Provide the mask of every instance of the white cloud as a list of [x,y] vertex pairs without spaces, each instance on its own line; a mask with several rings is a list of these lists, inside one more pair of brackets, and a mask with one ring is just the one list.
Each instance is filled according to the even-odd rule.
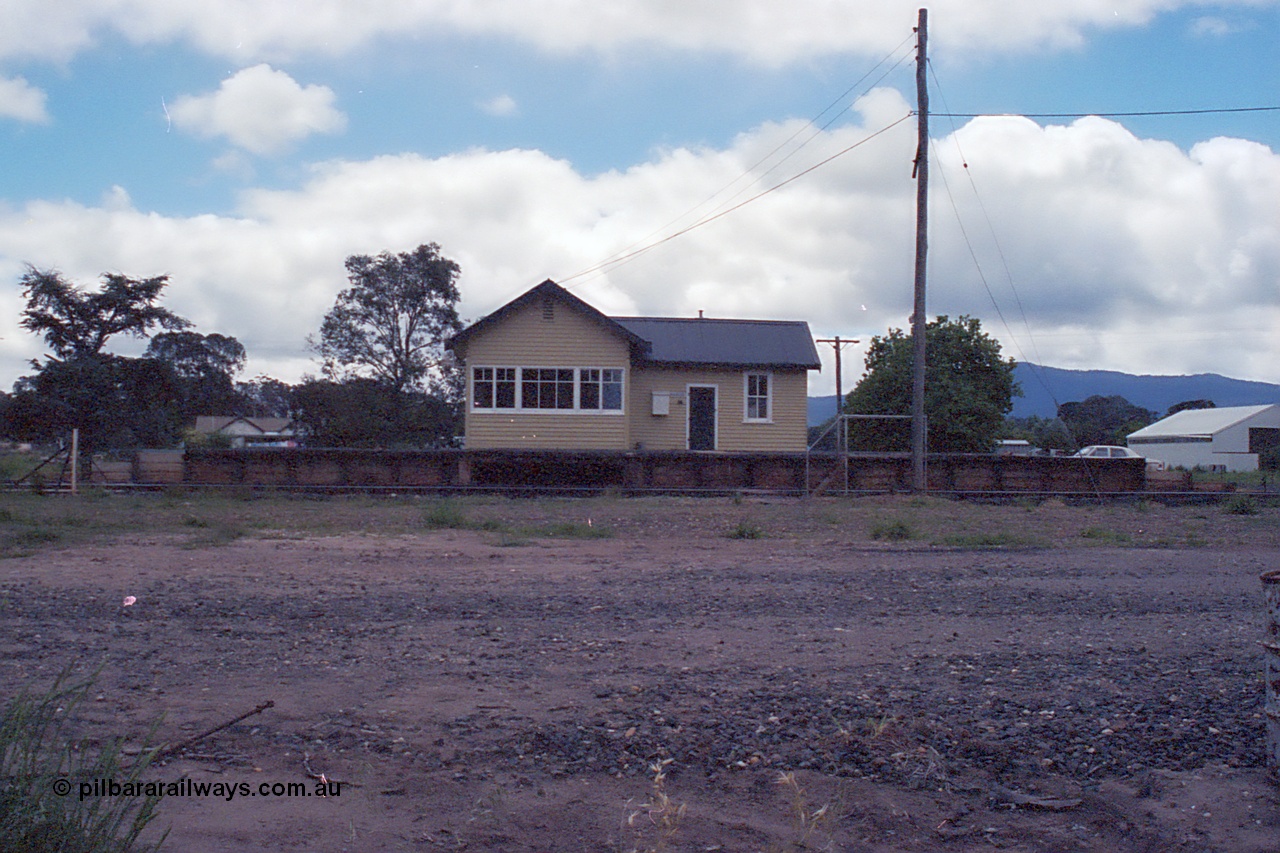
[[[367,0],[356,5],[345,0],[309,0],[304,9],[294,0],[113,0],[58,0],[11,0],[5,5],[6,27],[0,31],[0,56],[67,58],[110,30],[139,44],[183,40],[208,53],[242,61],[273,60],[312,54],[338,55],[384,37],[430,38],[442,32],[510,38],[552,53],[592,51],[606,53],[637,46],[660,46],[684,50],[710,50],[744,56],[771,65],[817,55],[856,52],[882,53],[900,43],[915,21],[919,0],[856,0],[835,4],[827,0],[793,0],[782,5],[774,0],[609,0],[543,0],[537,3],[499,0]],[[1004,0],[937,0],[930,4],[933,38],[943,48],[1026,51],[1078,43],[1089,30],[1146,24],[1156,14],[1185,9],[1274,6],[1274,0],[1048,0],[1017,4]]]
[[479,104],[479,108],[487,114],[497,117],[507,117],[516,114],[518,110],[518,106],[516,102],[510,95],[502,94]]
[[[169,217],[137,210],[120,189],[98,207],[42,200],[0,212],[0,278],[15,281],[23,262],[58,267],[77,280],[91,283],[103,270],[174,277],[166,303],[205,330],[237,335],[251,353],[250,372],[266,371],[292,381],[310,367],[303,344],[344,284],[343,259],[354,252],[403,251],[432,240],[462,265],[463,314],[476,319],[546,277],[564,280],[579,295],[609,313],[806,319],[818,336],[868,337],[905,324],[910,312],[914,186],[910,176],[914,129],[909,121],[778,191],[604,273],[568,278],[604,259],[691,223],[690,209],[741,177],[742,171],[804,127],[795,122],[757,127],[723,149],[673,149],[625,170],[587,176],[537,150],[471,151],[433,159],[411,154],[317,164],[304,184],[287,191],[259,189],[245,195],[235,216]],[[1138,139],[1114,122],[1092,118],[1043,128],[1024,118],[974,120],[934,145],[929,314],[973,314],[1004,342],[1008,353],[1062,367],[1099,367],[1149,373],[1215,372],[1280,383],[1280,153],[1237,139],[1210,139],[1185,152],[1166,142]],[[909,110],[897,93],[882,91],[860,103],[861,124],[823,132],[781,169],[733,202],[848,147]],[[40,351],[39,342],[17,328],[13,294],[6,289],[0,323],[0,376],[11,382]],[[957,227],[952,198],[1007,326],[1000,321]],[[861,350],[846,351],[846,388],[853,382]],[[833,382],[829,363],[814,392],[828,392]],[[731,197],[729,192],[698,211],[704,215]]]
[[46,108],[46,94],[41,90],[32,86],[22,77],[0,79],[0,118],[8,118],[31,123],[46,123],[50,120]]
[[1190,27],[1191,34],[1198,37],[1221,37],[1233,34],[1239,30],[1237,26],[1220,17],[1212,16],[1204,16],[1195,18]]
[[271,154],[315,133],[335,133],[346,128],[346,116],[334,107],[335,93],[327,87],[316,85],[301,86],[286,73],[261,64],[240,71],[223,81],[217,91],[206,95],[181,97],[168,108],[169,115],[179,129],[205,137],[225,137],[235,145],[256,154]]

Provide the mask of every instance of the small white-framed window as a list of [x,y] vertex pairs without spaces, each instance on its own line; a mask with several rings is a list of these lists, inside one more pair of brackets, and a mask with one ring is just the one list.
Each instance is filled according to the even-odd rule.
[[516,368],[488,367],[477,367],[473,369],[472,394],[472,408],[476,410],[516,409]]
[[621,369],[583,368],[578,370],[579,382],[579,398],[578,409],[585,411],[621,411],[623,407],[622,399],[623,373]]
[[756,423],[772,423],[772,376],[768,373],[745,373],[744,378],[744,421]]

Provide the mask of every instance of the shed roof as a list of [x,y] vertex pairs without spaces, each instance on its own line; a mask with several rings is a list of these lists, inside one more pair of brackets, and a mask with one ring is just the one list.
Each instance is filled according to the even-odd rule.
[[1128,438],[1151,439],[1196,436],[1211,436],[1271,409],[1280,408],[1280,405],[1249,406],[1186,410],[1176,413],[1130,434]]
[[236,423],[244,423],[264,434],[283,433],[291,429],[293,422],[291,418],[235,416],[231,415],[219,416],[197,415],[194,431],[198,433],[215,433],[226,429]]
[[820,369],[821,364],[807,324],[802,321],[783,321],[689,318],[612,317],[614,321],[651,344],[644,354],[645,362],[678,365],[708,365],[742,367],[781,367],[805,369]]

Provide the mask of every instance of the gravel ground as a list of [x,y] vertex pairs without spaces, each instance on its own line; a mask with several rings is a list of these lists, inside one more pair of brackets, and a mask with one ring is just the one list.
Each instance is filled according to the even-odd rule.
[[244,539],[220,547],[192,548],[170,538],[52,550],[0,562],[0,685],[46,681],[65,666],[103,667],[85,725],[91,734],[139,733],[163,713],[159,737],[173,743],[272,699],[276,706],[195,744],[153,772],[160,779],[287,782],[323,774],[345,785],[337,798],[168,798],[160,810],[174,850],[850,850],[1280,850],[1280,789],[1263,766],[1261,573],[1280,564],[1276,547],[959,549],[843,541],[836,535],[736,540],[705,535],[705,523],[682,537],[678,517],[597,540],[511,541],[478,531],[446,530],[411,535]]

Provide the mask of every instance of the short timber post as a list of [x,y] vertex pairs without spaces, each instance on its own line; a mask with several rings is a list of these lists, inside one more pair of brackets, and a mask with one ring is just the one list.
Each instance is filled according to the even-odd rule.
[[1266,723],[1266,746],[1267,764],[1280,777],[1280,570],[1264,574],[1261,578],[1264,588],[1267,617],[1266,637],[1263,643],[1266,659],[1265,679],[1266,687],[1264,712]]

